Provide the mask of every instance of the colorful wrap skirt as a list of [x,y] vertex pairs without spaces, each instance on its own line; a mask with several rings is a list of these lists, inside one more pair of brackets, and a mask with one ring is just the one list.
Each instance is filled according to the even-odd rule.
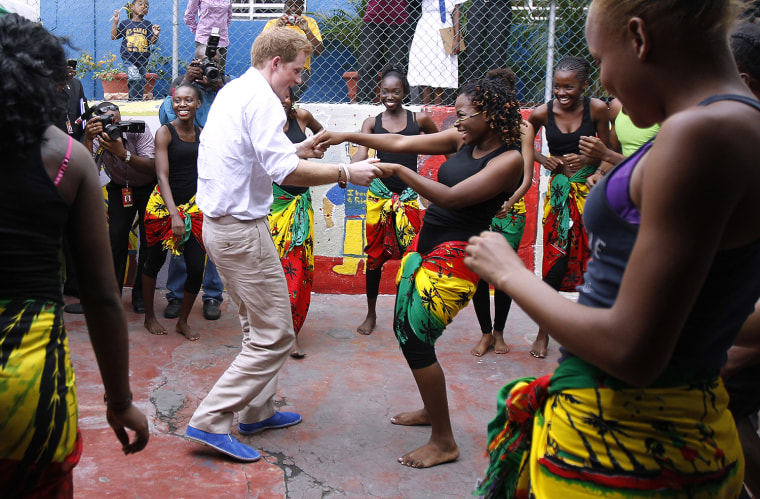
[[588,240],[582,217],[586,199],[589,191],[585,181],[596,169],[592,166],[586,166],[569,178],[562,174],[552,174],[545,200],[543,224],[544,232],[543,277],[547,274],[560,258],[569,257],[567,271],[561,285],[560,291],[576,291],[576,287],[583,283],[583,276],[590,253],[588,246]]
[[51,301],[30,299],[0,299],[0,416],[0,495],[11,497],[36,495],[40,497],[66,497],[71,489],[71,472],[81,456],[81,442],[77,429],[77,396],[67,337],[63,322],[62,305]]
[[367,210],[365,226],[366,230],[366,246],[364,251],[367,255],[366,267],[371,270],[379,269],[387,260],[398,260],[404,254],[421,227],[421,217],[416,193],[412,188],[407,188],[400,194],[392,193],[380,180],[374,179],[368,189],[366,202]]
[[293,325],[296,335],[300,332],[309,310],[314,271],[314,252],[313,209],[309,190],[302,194],[294,196],[273,183],[274,198],[269,215],[270,231],[281,260],[289,291]]
[[517,251],[519,247],[524,232],[526,221],[526,208],[524,198],[522,198],[513,204],[505,218],[501,218],[493,217],[491,224],[491,230],[499,233],[503,235],[509,243],[513,250]]
[[433,345],[460,310],[466,307],[474,294],[480,277],[464,265],[466,241],[452,241],[439,245],[425,255],[411,250],[403,257],[396,280],[397,290],[394,318],[394,331],[400,344],[406,343],[410,334],[414,334],[423,342],[429,345]]
[[160,188],[156,186],[150,196],[145,213],[145,227],[148,246],[152,246],[161,243],[164,249],[171,251],[172,255],[177,256],[181,255],[185,244],[192,234],[200,243],[203,248],[202,230],[203,214],[196,205],[194,196],[186,203],[176,207],[185,224],[185,235],[181,238],[175,237],[172,232],[171,223],[171,216],[160,193]]
[[527,378],[517,380],[503,387],[498,396],[496,417],[488,426],[488,450],[490,461],[485,478],[476,493],[484,497],[535,498],[561,497],[565,499],[596,497],[615,498],[734,498],[741,492],[744,470],[743,456],[733,418],[727,408],[728,396],[720,378],[689,382],[681,380],[674,384],[680,374],[669,376],[674,381],[650,388],[634,388],[627,386],[577,358],[572,357],[562,362],[554,374],[537,379]]

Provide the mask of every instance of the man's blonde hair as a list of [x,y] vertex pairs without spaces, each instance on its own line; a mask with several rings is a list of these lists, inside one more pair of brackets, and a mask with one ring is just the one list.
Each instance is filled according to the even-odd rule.
[[268,61],[278,56],[286,63],[294,61],[300,52],[304,52],[307,57],[311,55],[312,51],[312,46],[305,36],[298,32],[292,29],[279,27],[275,27],[261,33],[255,40],[251,49],[251,65],[259,69]]

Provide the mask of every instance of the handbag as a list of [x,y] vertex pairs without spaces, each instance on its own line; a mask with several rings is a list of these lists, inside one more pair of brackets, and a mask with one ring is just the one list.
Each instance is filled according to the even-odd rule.
[[[440,28],[440,32],[442,39],[445,52],[450,55],[454,52],[454,27]],[[460,31],[459,51],[462,52],[465,50],[465,46],[463,38]]]

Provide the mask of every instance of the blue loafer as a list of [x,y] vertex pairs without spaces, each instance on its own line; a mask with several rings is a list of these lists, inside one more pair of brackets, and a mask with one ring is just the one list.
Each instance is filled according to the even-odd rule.
[[261,456],[257,451],[246,445],[242,444],[233,438],[231,434],[218,434],[210,433],[188,426],[185,436],[189,439],[200,444],[209,446],[227,455],[244,462],[253,462],[259,460]]
[[276,412],[273,416],[265,420],[255,423],[246,424],[244,423],[239,423],[238,428],[240,433],[246,435],[254,434],[264,430],[288,427],[300,423],[302,419],[301,415],[293,412]]

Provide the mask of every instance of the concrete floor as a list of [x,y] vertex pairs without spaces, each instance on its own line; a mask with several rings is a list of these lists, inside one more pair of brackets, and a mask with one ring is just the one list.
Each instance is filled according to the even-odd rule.
[[[187,423],[197,405],[238,352],[241,339],[238,320],[227,298],[222,305],[223,315],[219,321],[205,321],[199,299],[190,318],[202,339],[192,343],[172,330],[174,320],[162,320],[171,332],[166,336],[151,336],[142,326],[143,316],[131,312],[129,289],[123,292],[129,325],[131,382],[136,405],[148,415],[152,437],[145,451],[125,458],[105,419],[102,386],[82,316],[65,314],[79,395],[80,425],[84,440],[83,459],[74,471],[75,497],[164,498],[412,498],[468,498],[485,468],[486,425],[494,415],[497,390],[514,377],[548,374],[555,367],[558,353],[555,343],[550,344],[549,358],[536,361],[528,354],[537,326],[514,304],[504,333],[512,352],[502,356],[490,352],[480,359],[468,353],[480,335],[472,305],[460,313],[437,344],[438,357],[446,373],[453,428],[462,455],[457,461],[428,469],[409,469],[397,463],[397,457],[426,443],[429,427],[403,427],[390,424],[389,419],[398,412],[422,408],[419,393],[391,330],[394,296],[378,297],[378,327],[370,337],[353,332],[366,313],[364,295],[314,295],[309,314],[300,336],[306,359],[289,359],[279,377],[278,406],[301,413],[304,421],[294,427],[248,436],[233,435],[263,453],[261,461],[244,465],[182,438]],[[162,311],[166,300],[157,292],[157,310]]]

